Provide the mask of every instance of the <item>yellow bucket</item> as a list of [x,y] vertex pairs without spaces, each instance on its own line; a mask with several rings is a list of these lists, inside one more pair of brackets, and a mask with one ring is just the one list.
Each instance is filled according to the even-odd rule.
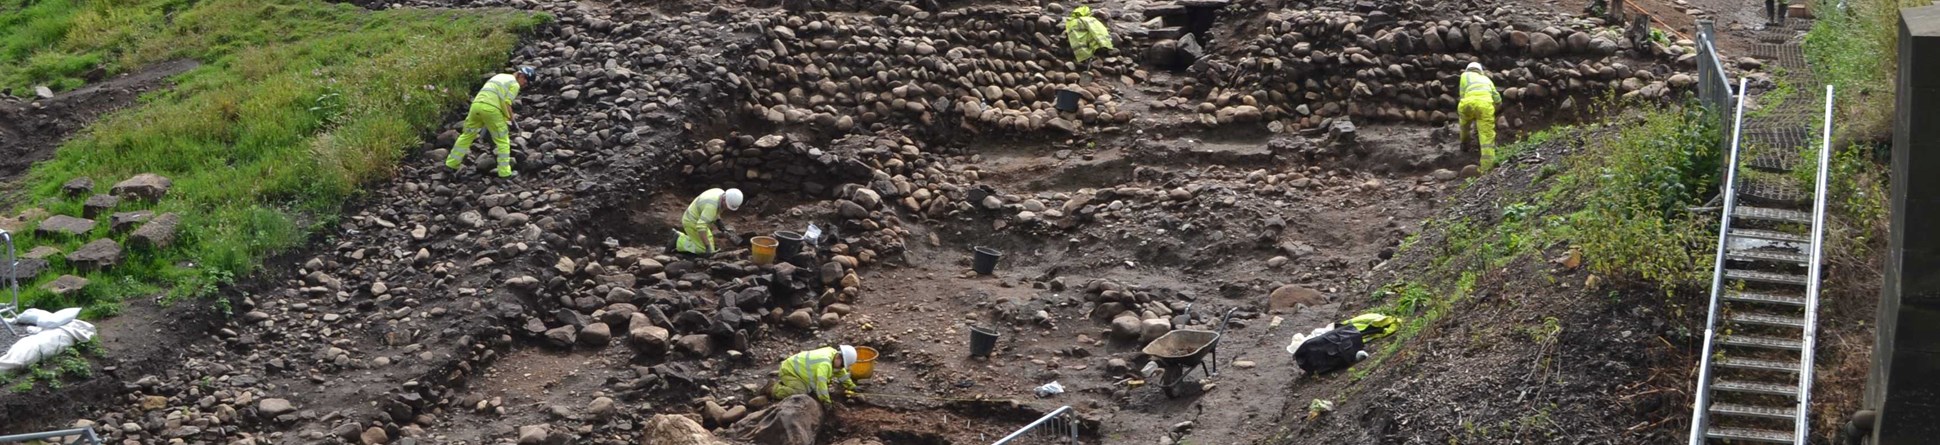
[[754,263],[764,265],[773,263],[775,259],[779,241],[775,238],[768,236],[756,236],[751,239],[751,258]]
[[871,347],[863,346],[856,346],[857,362],[849,367],[850,374],[853,379],[859,380],[871,378],[873,375],[873,366],[878,355],[878,351]]

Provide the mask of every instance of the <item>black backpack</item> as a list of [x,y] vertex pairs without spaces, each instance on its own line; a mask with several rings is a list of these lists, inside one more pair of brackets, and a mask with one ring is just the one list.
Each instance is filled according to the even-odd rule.
[[1356,362],[1356,354],[1364,349],[1363,333],[1349,325],[1330,331],[1319,336],[1308,339],[1298,346],[1294,354],[1295,361],[1300,368],[1311,374],[1319,374],[1332,372],[1347,368]]

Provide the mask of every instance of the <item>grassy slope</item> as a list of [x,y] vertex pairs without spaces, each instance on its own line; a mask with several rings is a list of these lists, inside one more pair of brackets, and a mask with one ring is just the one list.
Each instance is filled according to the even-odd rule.
[[[1487,223],[1457,217],[1431,220],[1423,230],[1440,232],[1433,245],[1419,245],[1417,237],[1404,241],[1402,249],[1430,249],[1434,259],[1375,293],[1372,311],[1410,316],[1392,341],[1387,341],[1371,365],[1356,365],[1357,374],[1376,369],[1419,332],[1437,322],[1480,285],[1491,285],[1478,281],[1517,261],[1543,261],[1542,253],[1555,247],[1576,248],[1588,270],[1621,284],[1650,283],[1663,288],[1668,297],[1680,288],[1688,290],[1708,279],[1715,219],[1699,217],[1684,210],[1715,194],[1720,180],[1716,122],[1692,108],[1675,108],[1612,121],[1615,137],[1584,141],[1572,156],[1543,166],[1537,176],[1542,191],[1518,202],[1496,203],[1498,217]],[[1591,133],[1585,129],[1561,128],[1538,133],[1503,149],[1503,157],[1512,160],[1523,151],[1559,138]]]
[[1819,16],[1805,41],[1804,52],[1818,76],[1835,87],[1841,114],[1837,120],[1845,134],[1838,135],[1843,140],[1889,140],[1892,129],[1895,91],[1894,87],[1898,66],[1897,42],[1901,8],[1931,5],[1933,0],[1848,0],[1848,10],[1842,12],[1835,6],[1840,0],[1821,0],[1812,5]]
[[[1875,319],[1882,276],[1887,226],[1885,150],[1879,149],[1891,139],[1895,109],[1900,9],[1930,5],[1932,0],[1851,0],[1846,11],[1838,11],[1835,1],[1820,1],[1813,5],[1820,17],[1806,37],[1804,51],[1816,74],[1834,87],[1839,110],[1833,140],[1851,144],[1835,151],[1829,181],[1829,213],[1822,305],[1813,410],[1820,414],[1814,426],[1817,436],[1829,438],[1848,414],[1860,408],[1873,353],[1874,333],[1871,321]],[[1802,168],[1797,179],[1806,183],[1817,172]]]
[[[23,183],[32,205],[59,214],[80,215],[81,199],[60,197],[59,185],[76,176],[94,177],[99,189],[136,173],[153,172],[174,179],[174,190],[153,210],[181,213],[185,218],[177,245],[158,251],[133,252],[121,268],[87,277],[99,285],[72,301],[58,301],[36,289],[25,298],[37,307],[87,305],[95,315],[115,310],[118,297],[167,289],[175,297],[201,294],[255,267],[267,254],[295,245],[313,228],[332,223],[340,206],[365,182],[389,176],[403,153],[468,97],[481,75],[503,66],[519,35],[547,18],[509,10],[368,10],[316,0],[108,0],[92,2],[0,0],[6,6],[0,14],[0,68],[0,80],[18,92],[25,83],[74,78],[95,67],[39,63],[53,59],[97,61],[106,71],[126,71],[155,62],[189,57],[205,64],[178,77],[174,90],[146,95],[141,106],[107,116],[62,146],[55,158],[35,166]],[[87,239],[38,239],[29,235],[22,246],[55,245],[69,252]],[[90,238],[113,236],[103,223]],[[146,206],[124,203],[119,212]]]
[[[1630,107],[1643,112],[1614,111],[1593,127],[1554,127],[1501,149],[1510,169],[1470,181],[1450,210],[1424,224],[1422,230],[1404,241],[1388,273],[1373,276],[1378,287],[1364,310],[1403,316],[1404,324],[1394,335],[1370,342],[1371,360],[1353,366],[1346,380],[1326,399],[1342,404],[1373,403],[1413,382],[1455,378],[1514,384],[1538,375],[1542,384],[1564,387],[1562,379],[1585,377],[1588,367],[1552,365],[1562,332],[1579,332],[1578,337],[1616,334],[1597,331],[1611,320],[1587,321],[1619,301],[1658,301],[1678,321],[1700,316],[1706,309],[1702,294],[1708,281],[1716,226],[1715,215],[1689,212],[1716,193],[1720,180],[1717,121],[1692,107]],[[1520,395],[1513,404],[1499,399],[1468,405],[1460,427],[1437,426],[1430,412],[1389,412],[1381,415],[1417,421],[1405,427],[1409,437],[1440,443],[1506,443],[1512,439],[1543,441],[1582,433],[1549,421],[1551,408],[1509,414],[1485,409],[1523,403]],[[1514,375],[1500,374],[1493,364],[1465,369],[1454,378],[1430,361],[1463,360],[1470,352],[1485,357],[1513,348],[1515,357],[1535,356],[1538,369],[1512,365]],[[1284,427],[1279,443],[1309,443],[1296,435],[1319,433],[1331,439],[1357,436],[1328,430],[1344,423],[1378,432],[1362,418],[1326,421],[1309,418]],[[1574,406],[1557,411],[1570,426],[1601,425]],[[1566,272],[1549,259],[1575,255],[1586,272]],[[1536,166],[1520,164],[1519,156],[1542,150],[1548,159]],[[1684,385],[1648,372],[1650,382],[1622,382],[1627,385]],[[1630,350],[1615,346],[1574,355]],[[1612,418],[1634,419],[1638,413],[1612,413]],[[1540,316],[1530,320],[1517,319],[1528,311]],[[1340,404],[1350,417],[1362,412]],[[1450,392],[1421,396],[1436,401]],[[1516,310],[1527,301],[1536,309]]]

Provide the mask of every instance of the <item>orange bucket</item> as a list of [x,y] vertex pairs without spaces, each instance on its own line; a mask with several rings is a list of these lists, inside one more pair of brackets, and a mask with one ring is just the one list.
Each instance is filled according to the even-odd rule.
[[871,347],[863,346],[856,347],[857,362],[849,367],[850,376],[855,380],[870,379],[873,375],[873,366],[879,354],[877,350]]
[[756,236],[751,239],[751,259],[756,264],[764,265],[773,263],[775,259],[779,241],[775,238],[768,236]]

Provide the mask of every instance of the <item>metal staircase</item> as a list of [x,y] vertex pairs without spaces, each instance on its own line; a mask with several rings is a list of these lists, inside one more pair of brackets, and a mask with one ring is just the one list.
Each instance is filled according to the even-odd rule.
[[[1809,444],[1809,412],[1826,200],[1833,89],[1827,85],[1815,189],[1809,195],[1785,183],[1785,174],[1800,165],[1800,153],[1810,153],[1809,147],[1783,144],[1786,140],[1802,142],[1807,138],[1752,138],[1754,143],[1774,143],[1741,164],[1740,150],[1745,134],[1744,101],[1738,101],[1727,165],[1717,251],[1689,444],[1698,445],[1713,441]],[[1738,91],[1744,91],[1745,81],[1740,79]]]

